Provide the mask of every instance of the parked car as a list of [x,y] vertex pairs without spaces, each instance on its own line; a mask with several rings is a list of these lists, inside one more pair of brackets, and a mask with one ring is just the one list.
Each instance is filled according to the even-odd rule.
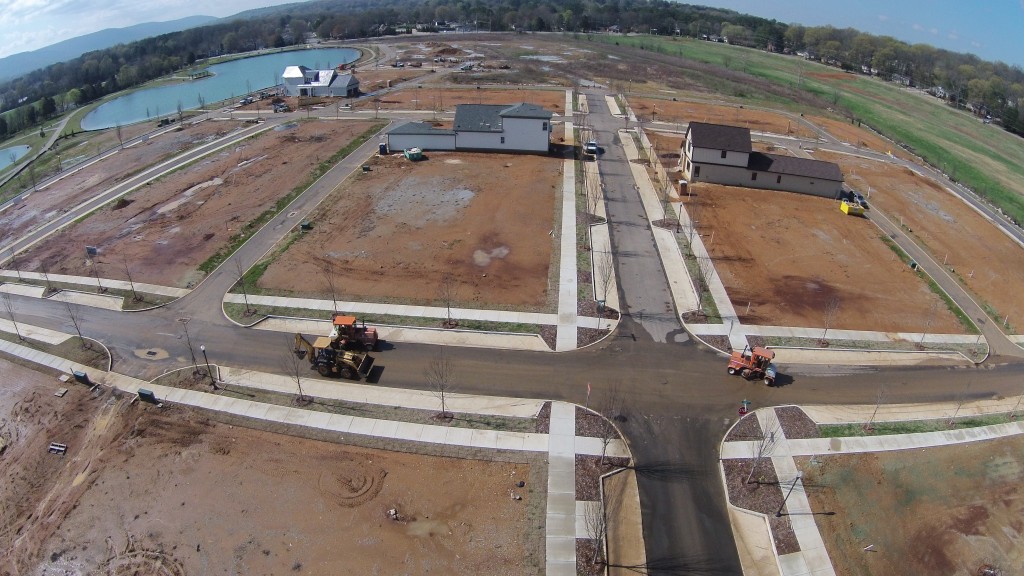
[[586,142],[584,146],[584,150],[587,154],[591,154],[596,156],[599,152],[599,148],[597,142],[593,140]]
[[863,208],[867,209],[868,205],[864,196],[859,193],[854,192],[854,197],[857,203],[861,205]]

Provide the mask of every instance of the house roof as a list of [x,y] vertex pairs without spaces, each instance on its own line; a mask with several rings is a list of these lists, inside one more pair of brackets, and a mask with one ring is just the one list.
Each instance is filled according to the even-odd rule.
[[430,124],[425,122],[409,122],[397,126],[386,132],[390,135],[454,135],[455,131],[451,130],[437,128]]
[[455,131],[474,132],[499,132],[503,131],[501,112],[510,106],[503,105],[460,104],[456,108],[456,113],[454,121],[454,127]]
[[748,128],[698,122],[690,122],[688,130],[688,137],[694,147],[748,153],[752,151],[750,132]]
[[843,182],[843,177],[841,170],[837,164],[830,162],[755,152],[752,152],[749,157],[748,168],[752,170],[778,174],[800,176],[804,177]]
[[500,115],[503,117],[514,118],[549,119],[554,115],[549,111],[540,106],[526,102],[510,106],[501,111]]
[[454,127],[455,131],[474,132],[503,132],[503,118],[524,118],[550,120],[552,113],[537,105],[528,103],[518,103],[520,104],[506,105],[459,104],[456,108]]
[[330,86],[335,87],[350,87],[360,85],[358,80],[353,74],[341,74],[334,77],[334,79],[330,82]]
[[298,78],[303,79],[305,78],[305,74],[308,69],[304,66],[287,66],[282,75],[283,78]]

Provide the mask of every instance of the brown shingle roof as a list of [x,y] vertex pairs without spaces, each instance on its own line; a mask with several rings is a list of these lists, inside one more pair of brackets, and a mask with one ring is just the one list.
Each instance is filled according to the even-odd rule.
[[695,147],[750,153],[752,150],[750,132],[748,128],[737,127],[725,125],[691,122],[688,131],[688,137]]
[[843,181],[843,176],[839,166],[831,162],[754,152],[749,155],[748,169],[752,170],[777,174],[801,176],[834,181]]

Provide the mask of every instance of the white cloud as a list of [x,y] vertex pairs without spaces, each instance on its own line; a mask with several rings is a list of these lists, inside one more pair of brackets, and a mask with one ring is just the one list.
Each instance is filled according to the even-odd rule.
[[951,32],[946,36],[951,40],[957,40],[959,39],[959,35],[955,32]]
[[924,28],[923,26],[917,23],[913,23],[915,24],[912,24],[912,29],[919,31],[923,30]]
[[934,28],[930,28],[929,31],[932,35],[938,35],[939,31],[938,29],[933,27]]
[[[882,14],[877,16],[879,20],[884,22],[889,20],[889,16],[887,15]],[[1024,0],[1021,1],[1024,2]]]
[[977,48],[983,48],[984,45],[981,43],[977,41],[971,41],[970,43],[972,47]]

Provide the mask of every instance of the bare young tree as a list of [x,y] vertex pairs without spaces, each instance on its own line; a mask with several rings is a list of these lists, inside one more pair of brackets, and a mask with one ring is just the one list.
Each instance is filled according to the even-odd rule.
[[82,333],[82,324],[83,320],[81,316],[81,312],[80,308],[69,301],[64,301],[69,320],[71,321],[80,341],[81,348],[91,348],[91,344],[84,337]]
[[117,123],[115,126],[115,132],[117,137],[119,141],[119,147],[123,149],[123,137],[121,124]]
[[613,422],[616,418],[620,416],[622,408],[622,397],[620,389],[617,383],[612,383],[602,400],[600,407],[601,421],[601,427],[599,431],[600,437],[602,444],[602,451],[600,464],[603,466],[606,460],[607,450],[612,441],[619,437],[618,432]]
[[328,256],[324,256],[320,261],[321,272],[323,276],[325,287],[329,290],[333,305],[333,310],[335,313],[339,311],[338,309],[336,271],[336,263],[334,259]]
[[448,355],[443,345],[436,356],[430,360],[425,374],[431,390],[441,403],[441,411],[437,418],[447,420],[453,419],[454,415],[447,410],[447,395],[451,393],[455,376],[454,362]]
[[701,257],[697,256],[697,280],[698,284],[697,288],[698,296],[698,310],[703,312],[703,299],[701,296],[706,292],[710,292],[710,279],[714,268],[712,259],[709,257]]
[[873,423],[881,404],[884,404],[885,394],[885,384],[883,383],[879,385],[879,389],[877,393],[875,406],[871,415],[863,427],[864,431],[872,431],[874,428]]
[[822,346],[827,346],[828,342],[826,338],[829,329],[836,318],[840,308],[841,302],[839,297],[834,295],[827,302],[823,313],[824,317],[824,325],[825,323],[823,334],[818,343]]
[[302,386],[302,379],[304,374],[308,368],[308,363],[305,358],[299,355],[294,348],[291,338],[286,341],[287,345],[284,353],[281,358],[281,364],[286,373],[295,381],[298,393],[297,402],[301,404],[307,403],[310,399],[305,396]]
[[234,260],[236,272],[236,282],[242,292],[245,309],[243,315],[248,316],[255,312],[250,306],[248,299],[246,285],[245,270],[240,260],[237,256]]
[[609,292],[614,276],[614,258],[611,251],[603,251],[599,253],[594,253],[596,267],[595,272],[598,286],[597,287],[601,294],[601,302],[607,302]]
[[11,268],[15,271],[19,281],[22,281],[23,279],[20,272],[20,268],[17,261],[17,255],[14,248],[10,247],[8,251],[10,255],[10,264]]
[[458,326],[458,321],[452,318],[451,308],[457,296],[458,286],[454,273],[446,272],[442,274],[438,287],[438,297],[446,309],[446,319],[444,323],[444,328],[453,328]]
[[765,457],[770,457],[777,445],[780,427],[779,423],[773,412],[765,419],[765,425],[759,437],[756,438],[752,446],[752,457],[753,461],[746,482],[748,484],[752,483],[753,477],[761,462]]
[[586,502],[584,510],[584,520],[587,536],[596,542],[596,552],[593,560],[595,565],[601,566],[607,564],[607,559],[605,556],[605,546],[604,546],[608,528],[606,515],[602,502],[597,501],[593,502]]
[[15,315],[15,309],[10,292],[3,292],[2,295],[3,304],[14,327],[18,339],[23,341],[26,338],[20,332]]
[[932,301],[930,305],[928,315],[925,320],[925,325],[918,346],[920,348],[924,346],[924,342],[931,327],[934,322],[938,306],[938,301]]
[[969,379],[965,384],[964,390],[958,397],[956,406],[948,422],[948,427],[953,428],[956,424],[956,419],[963,405],[968,398],[972,383]]
[[142,297],[136,290],[128,260],[127,255],[122,255],[123,269],[130,285],[133,300],[137,302],[142,300]]
[[42,276],[45,286],[47,295],[48,294],[55,291],[55,288],[52,284],[49,275],[49,266],[44,258],[40,263],[40,272]]

